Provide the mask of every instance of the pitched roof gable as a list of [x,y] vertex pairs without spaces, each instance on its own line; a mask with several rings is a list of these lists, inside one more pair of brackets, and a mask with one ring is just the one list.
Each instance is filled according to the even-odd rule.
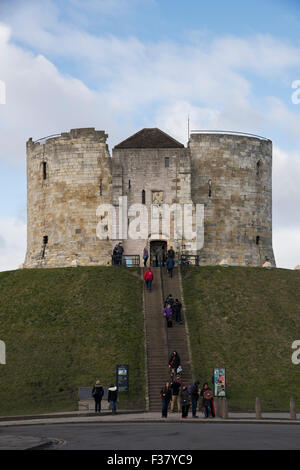
[[184,145],[179,142],[164,132],[157,128],[144,128],[138,132],[117,145],[116,144],[115,149],[145,148],[184,148]]

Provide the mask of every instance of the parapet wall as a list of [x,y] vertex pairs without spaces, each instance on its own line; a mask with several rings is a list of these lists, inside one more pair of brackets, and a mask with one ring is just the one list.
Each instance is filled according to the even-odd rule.
[[93,128],[86,129],[74,129],[57,137],[47,139],[41,143],[34,143],[31,138],[27,143],[27,171],[28,193],[27,224],[28,229],[27,252],[24,267],[53,267],[60,266],[109,264],[111,260],[111,241],[99,241],[96,236],[97,219],[96,211],[99,204],[110,202],[112,197],[111,186],[111,160],[106,143],[107,136],[104,131],[97,131]]

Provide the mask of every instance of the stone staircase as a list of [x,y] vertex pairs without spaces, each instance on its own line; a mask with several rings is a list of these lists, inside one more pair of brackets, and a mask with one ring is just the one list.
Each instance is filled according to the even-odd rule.
[[[173,297],[181,299],[182,295],[178,268],[174,269],[174,278],[170,280],[164,268],[152,268],[154,275],[153,288],[151,294],[144,288],[145,321],[146,329],[147,365],[149,406],[150,411],[161,411],[161,406],[160,391],[165,382],[169,380],[168,355],[167,339],[166,335],[165,320],[163,316],[163,296],[172,293]],[[185,325],[178,325],[173,323],[173,328],[168,328],[169,351],[177,350],[181,359],[183,370],[183,380],[186,385],[192,384],[192,375],[190,358],[188,344],[188,338],[186,332]]]
[[154,280],[152,284],[152,291],[150,294],[144,286],[145,311],[146,315],[146,336],[147,358],[148,385],[149,405],[150,411],[157,411],[161,410],[161,406],[160,391],[163,385],[168,379],[169,375],[168,366],[168,353],[166,339],[164,319],[162,313],[162,301],[161,278],[160,268],[151,268],[154,275]]
[[[175,350],[177,351],[180,357],[183,370],[182,377],[183,383],[188,386],[193,383],[192,368],[189,346],[189,340],[186,329],[184,311],[182,313],[182,319],[184,323],[180,325],[176,323],[175,318],[173,318],[173,327],[168,329],[168,340],[170,353]],[[164,298],[166,298],[168,294],[172,294],[174,299],[178,298],[182,302],[183,294],[182,296],[181,282],[179,274],[179,268],[175,266],[173,273],[173,278],[171,279],[165,268],[162,268],[163,292]]]

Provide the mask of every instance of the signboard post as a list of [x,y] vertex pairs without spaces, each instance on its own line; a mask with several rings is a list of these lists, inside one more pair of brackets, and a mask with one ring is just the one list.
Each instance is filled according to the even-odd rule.
[[224,368],[214,368],[214,374],[213,378],[214,378],[213,382],[214,386],[214,396],[217,397],[226,397],[226,369]]
[[129,393],[129,365],[117,365],[116,372],[116,383],[118,391],[119,392],[125,392]]

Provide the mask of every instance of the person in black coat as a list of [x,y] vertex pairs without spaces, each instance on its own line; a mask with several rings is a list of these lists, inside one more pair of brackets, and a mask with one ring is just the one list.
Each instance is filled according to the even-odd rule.
[[[203,403],[204,414],[205,418],[207,418],[211,415],[213,417],[215,417],[214,407],[213,398],[213,393],[211,389],[208,385],[208,383],[204,383],[203,387],[200,393],[200,395],[203,399]],[[208,395],[207,393],[208,391],[212,392]],[[210,395],[210,398],[207,397]]]
[[175,317],[176,322],[182,324],[182,316],[181,318],[182,305],[178,298],[177,300],[176,298],[175,302],[172,307],[173,313]]
[[171,399],[172,394],[171,389],[169,382],[166,382],[164,387],[161,389],[160,396],[162,400],[162,418],[167,418],[169,404]]
[[193,418],[198,418],[197,414],[196,416],[197,410],[197,405],[199,397],[199,386],[200,382],[198,381],[196,381],[193,385],[191,389],[191,394],[192,410],[192,414]]
[[177,351],[173,351],[170,357],[169,363],[169,367],[171,370],[172,376],[175,377],[178,368],[181,364],[180,363],[180,357]]
[[99,380],[97,380],[92,390],[92,395],[94,399],[95,403],[95,413],[100,413],[101,411],[101,403],[104,392],[103,388]]

